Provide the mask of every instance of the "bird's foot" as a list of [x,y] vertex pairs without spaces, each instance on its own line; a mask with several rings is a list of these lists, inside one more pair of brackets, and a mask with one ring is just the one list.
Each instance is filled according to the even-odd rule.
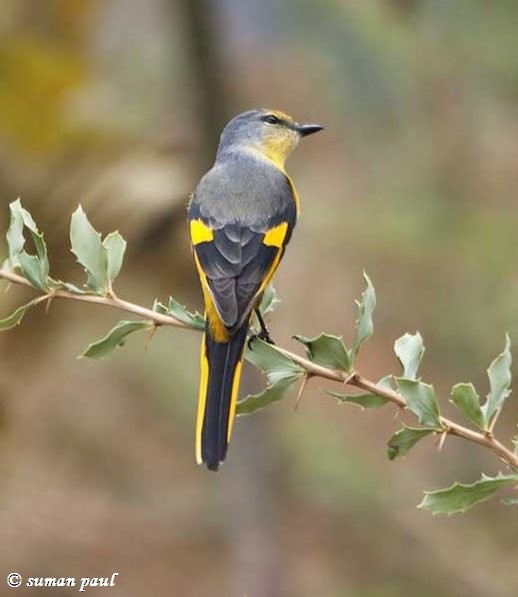
[[266,330],[262,330],[257,333],[251,334],[248,340],[247,344],[249,349],[253,351],[252,345],[254,341],[254,340],[259,339],[264,341],[269,344],[274,345],[275,345],[275,343],[271,337],[268,331],[265,329]]

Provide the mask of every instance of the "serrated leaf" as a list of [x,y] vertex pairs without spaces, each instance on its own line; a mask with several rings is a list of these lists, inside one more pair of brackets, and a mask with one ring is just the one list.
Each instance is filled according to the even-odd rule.
[[275,384],[267,386],[260,394],[250,395],[237,403],[236,412],[239,415],[243,415],[250,414],[264,408],[274,402],[281,400],[289,393],[300,376],[289,376],[278,380]]
[[152,310],[158,313],[163,314],[167,314],[168,312],[168,308],[162,303],[156,299],[155,298],[152,308]]
[[18,263],[24,277],[31,282],[33,286],[41,290],[45,291],[47,287],[46,280],[41,278],[41,271],[39,258],[37,256],[28,254],[26,251],[22,251],[18,256]]
[[60,280],[54,280],[50,279],[50,286],[55,289],[65,290],[73,294],[77,294],[84,295],[89,293],[82,289],[71,283],[64,282]]
[[88,219],[80,204],[73,214],[71,219],[70,232],[71,250],[76,256],[77,260],[83,267],[87,273],[87,286],[93,291],[99,293],[105,293],[108,286],[108,271],[107,252],[101,240],[101,235],[93,228]]
[[248,346],[245,355],[246,359],[264,372],[267,376],[269,385],[275,385],[278,381],[292,377],[299,378],[304,374],[304,370],[297,365],[293,360],[281,353],[271,345],[257,338],[253,341],[251,350]]
[[278,296],[273,284],[269,284],[264,292],[262,300],[259,308],[262,315],[264,317],[275,310],[281,301]]
[[0,320],[0,331],[5,331],[10,329],[20,324],[25,314],[28,309],[41,301],[41,297],[38,297],[17,308],[15,311],[5,318]]
[[117,230],[108,234],[102,243],[105,249],[106,249],[108,274],[110,284],[112,284],[117,277],[121,269],[127,244],[127,243]]
[[137,331],[152,328],[153,324],[147,321],[139,321],[121,320],[108,333],[105,337],[95,342],[91,343],[80,357],[95,358],[100,358],[106,356],[122,343],[127,336]]
[[184,323],[197,329],[203,330],[205,327],[205,319],[201,313],[188,311],[186,307],[178,302],[174,298],[170,297],[168,306],[165,313]]
[[408,453],[412,447],[424,437],[436,431],[435,429],[425,428],[414,428],[405,426],[395,433],[388,442],[387,453],[389,459],[393,460],[398,457],[402,457]]
[[439,409],[435,393],[433,386],[422,382],[403,378],[396,378],[397,387],[400,393],[405,397],[409,409],[417,416],[420,423],[425,426],[430,428],[441,429],[441,425],[439,417]]
[[280,400],[289,392],[298,379],[304,375],[304,370],[295,364],[293,360],[281,353],[268,343],[256,338],[252,344],[252,348],[247,347],[245,354],[246,359],[265,373],[268,381],[268,386],[264,391],[258,394],[249,396],[238,403],[235,411],[239,414],[248,414],[264,407],[272,402]]
[[406,333],[395,341],[394,346],[395,353],[403,368],[403,373],[402,377],[409,379],[416,380],[418,369],[425,350],[423,343],[423,339],[418,331],[414,334]]
[[386,389],[393,390],[393,377],[390,373],[382,378],[377,382],[377,385],[381,387]]
[[23,229],[24,225],[21,211],[22,207],[19,199],[9,204],[10,214],[10,224],[6,236],[8,247],[10,265],[10,269],[13,270],[18,264],[18,256],[22,251],[24,247],[25,241],[23,234]]
[[369,393],[356,395],[344,394],[336,391],[326,390],[326,393],[336,398],[344,403],[348,403],[355,404],[365,409],[372,408],[378,408],[387,404],[387,400],[375,394]]
[[[379,408],[385,405],[389,402],[386,398],[373,393],[368,393],[356,395],[346,394],[336,391],[326,390],[327,393],[345,403],[355,404],[365,409],[368,408]],[[388,375],[380,380],[377,385],[384,387],[388,389],[392,389],[391,384],[391,375]]]
[[155,300],[152,309],[156,312],[166,315],[170,315],[179,321],[196,328],[197,329],[205,329],[205,319],[201,313],[188,311],[186,307],[178,302],[174,298],[170,297],[168,306],[166,306],[156,299]]
[[373,335],[373,315],[376,304],[376,297],[375,290],[370,279],[364,271],[363,276],[366,283],[366,288],[362,295],[360,300],[356,301],[357,309],[357,317],[355,325],[356,330],[351,352],[351,367],[355,358],[361,345]]
[[451,394],[451,402],[456,405],[456,406],[461,413],[473,423],[480,428],[484,428],[484,419],[480,404],[480,399],[473,384],[471,383],[460,383],[453,386]]
[[[10,204],[10,225],[6,236],[8,244],[10,270],[20,269],[23,276],[30,281],[33,286],[43,291],[48,289],[49,264],[47,250],[42,233],[40,233],[30,213],[22,207],[21,201],[19,199]],[[28,229],[31,235],[36,251],[36,255],[30,254],[24,250],[25,243],[24,226]]]
[[43,283],[49,275],[49,264],[47,254],[47,250],[42,233],[40,233],[31,215],[28,211],[21,207],[21,213],[24,225],[28,228],[31,234],[39,261],[40,261],[40,277]]
[[504,349],[491,363],[487,371],[490,384],[490,392],[485,403],[481,408],[484,418],[484,422],[486,429],[489,425],[492,418],[498,409],[501,408],[506,398],[510,395],[511,373],[510,369],[512,361],[510,349],[511,345],[509,335],[506,335],[506,339]]
[[431,510],[433,514],[437,514],[441,513],[450,514],[466,511],[477,503],[487,500],[500,488],[518,481],[518,475],[499,476],[494,478],[483,475],[481,479],[472,484],[466,484],[454,483],[451,487],[433,491],[425,492],[425,497],[418,507],[421,508]]
[[342,337],[335,336],[322,333],[318,336],[314,338],[309,338],[297,335],[293,338],[304,344],[306,348],[308,358],[312,361],[316,363],[330,368],[344,371],[348,371],[350,366],[348,354],[343,342]]

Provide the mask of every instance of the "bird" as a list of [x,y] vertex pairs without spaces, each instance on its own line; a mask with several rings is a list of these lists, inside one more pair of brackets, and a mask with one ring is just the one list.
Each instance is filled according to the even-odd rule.
[[200,369],[195,448],[197,462],[216,472],[225,459],[234,421],[244,351],[252,316],[255,311],[261,330],[258,337],[272,343],[258,307],[265,289],[271,281],[283,256],[300,212],[300,201],[293,182],[285,170],[285,162],[302,138],[320,131],[323,127],[317,124],[299,124],[290,116],[278,110],[259,108],[240,113],[229,121],[222,131],[213,166],[201,179],[190,199],[188,207],[188,221],[193,257],[201,285],[205,309],[205,330],[201,344]]

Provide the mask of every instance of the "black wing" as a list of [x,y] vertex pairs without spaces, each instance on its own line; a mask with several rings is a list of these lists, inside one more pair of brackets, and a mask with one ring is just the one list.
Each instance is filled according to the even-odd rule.
[[[198,242],[193,237],[193,246],[215,306],[225,326],[230,330],[239,326],[254,306],[258,297],[264,290],[274,273],[290,238],[296,219],[296,206],[294,200],[284,203],[282,209],[266,220],[255,225],[234,221],[230,223],[219,223],[203,217],[193,201],[190,208],[190,218],[203,224],[212,234],[212,239]],[[210,237],[208,232],[204,238]]]

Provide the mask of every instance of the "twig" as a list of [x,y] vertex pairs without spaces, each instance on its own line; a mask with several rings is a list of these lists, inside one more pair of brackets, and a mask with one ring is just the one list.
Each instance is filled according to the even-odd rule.
[[[53,289],[50,297],[55,298],[67,299],[103,305],[128,312],[149,320],[160,325],[166,325],[195,330],[196,328],[189,326],[169,315],[163,314],[130,302],[124,300],[114,296],[110,297],[106,297],[92,294],[77,294],[61,289]],[[12,283],[27,286],[34,289],[30,282],[23,277],[13,273],[0,269],[0,277],[7,280]],[[49,294],[44,296],[48,298]]]
[[295,402],[294,410],[296,411],[298,409],[299,405],[301,399],[308,382],[310,377],[313,375],[309,373],[307,373],[303,378],[298,390]]
[[[306,378],[312,376],[320,377],[365,390],[382,397],[402,409],[407,409],[407,404],[405,398],[394,390],[378,385],[374,382],[363,377],[357,372],[349,373],[329,368],[315,363],[297,354],[277,346],[272,346],[282,354],[288,357],[306,371]],[[90,294],[75,294],[65,290],[57,289],[51,291],[52,298],[70,299],[78,301],[103,305],[128,312],[153,322],[158,325],[164,325],[199,331],[198,329],[182,322],[169,315],[162,314],[116,297],[106,297]],[[454,422],[444,417],[438,417],[444,430],[443,436],[452,435],[480,445],[496,454],[515,469],[518,469],[518,456],[510,450],[490,433],[477,432]],[[34,290],[30,282],[17,274],[0,269],[0,277],[12,283],[29,287]],[[41,301],[47,300],[50,294],[42,294]],[[445,441],[441,437],[441,444]],[[302,392],[305,385],[303,381]]]
[[498,407],[495,412],[492,419],[488,429],[488,435],[492,435],[494,431],[495,426],[498,419],[503,408],[499,407]]
[[448,432],[447,430],[444,430],[441,435],[438,442],[438,449],[440,452],[443,448]]

